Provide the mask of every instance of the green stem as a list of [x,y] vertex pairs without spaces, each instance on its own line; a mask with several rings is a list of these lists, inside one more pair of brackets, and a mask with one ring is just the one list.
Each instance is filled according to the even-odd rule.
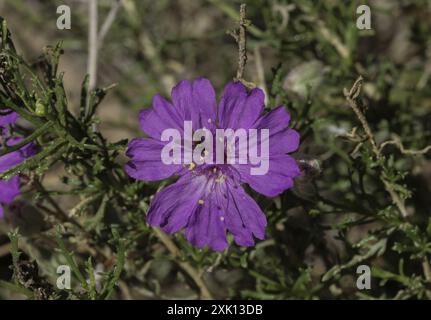
[[2,156],[18,150],[20,149],[37,138],[45,133],[53,126],[53,122],[48,122],[43,125],[43,126],[39,128],[30,135],[28,136],[23,140],[19,143],[12,146],[8,146],[0,150],[0,156]]

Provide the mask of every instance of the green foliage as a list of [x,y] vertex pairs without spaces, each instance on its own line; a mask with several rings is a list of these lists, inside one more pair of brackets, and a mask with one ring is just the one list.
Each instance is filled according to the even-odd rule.
[[[72,50],[77,43],[66,39],[54,47],[47,47],[35,63],[28,63],[17,50],[5,20],[1,20],[0,69],[0,109],[13,109],[24,119],[15,130],[26,139],[18,145],[1,148],[0,155],[7,154],[32,141],[38,145],[39,154],[0,175],[3,180],[19,173],[25,178],[26,201],[41,215],[44,222],[40,232],[27,234],[10,233],[12,279],[1,274],[0,287],[32,299],[43,298],[33,286],[25,286],[16,275],[20,261],[36,261],[41,275],[38,282],[51,299],[181,298],[308,299],[431,299],[431,205],[430,150],[427,146],[431,140],[431,109],[429,21],[423,14],[430,7],[426,1],[400,1],[390,7],[373,5],[373,31],[360,31],[355,26],[356,1],[248,1],[248,61],[245,78],[266,90],[268,97],[267,109],[284,104],[292,115],[292,125],[301,133],[301,148],[295,156],[301,165],[304,175],[295,181],[295,188],[274,199],[267,199],[250,191],[268,218],[267,238],[251,248],[241,248],[232,244],[226,252],[218,253],[192,247],[181,234],[170,237],[148,226],[145,219],[152,196],[170,181],[151,183],[130,180],[123,171],[124,156],[127,140],[112,142],[100,128],[103,122],[97,112],[104,107],[106,95],[117,97],[125,110],[136,112],[138,108],[149,105],[154,92],[167,93],[177,79],[206,75],[220,87],[234,76],[236,68],[236,45],[224,34],[238,18],[238,2],[211,0],[185,8],[163,0],[156,3],[128,0],[111,31],[106,50],[101,50],[101,65],[119,78],[105,78],[105,82],[118,82],[120,86],[90,89],[88,76],[83,80],[77,105],[71,103],[59,63],[64,49]],[[56,267],[64,262],[73,272],[72,289],[66,292],[55,289]],[[370,265],[372,273],[372,289],[359,291],[356,286],[356,268],[363,264]],[[205,17],[203,32],[181,20],[171,23],[178,11],[189,17],[194,9]],[[74,19],[76,36],[85,36],[86,26],[82,19]],[[55,169],[62,183],[48,184],[46,177]],[[116,126],[132,128],[136,137],[138,122],[125,124],[119,120]],[[360,73],[365,81],[356,88],[353,84]],[[23,1],[10,1],[9,5],[16,9]],[[30,18],[35,26],[43,22]],[[46,7],[52,8],[54,2],[47,1]],[[260,54],[263,68],[256,62]],[[385,16],[391,27],[385,29]],[[123,59],[129,67],[121,67]]]

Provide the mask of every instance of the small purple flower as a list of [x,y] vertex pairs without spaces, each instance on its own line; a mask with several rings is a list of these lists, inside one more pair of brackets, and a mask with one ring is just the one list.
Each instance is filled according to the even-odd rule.
[[[177,182],[164,188],[156,194],[151,203],[147,219],[150,226],[160,226],[163,231],[172,234],[185,228],[185,235],[189,242],[198,247],[207,246],[216,251],[223,251],[228,245],[226,235],[229,231],[239,246],[254,246],[254,237],[264,240],[267,221],[265,216],[255,201],[244,190],[240,184],[246,183],[257,192],[269,197],[274,197],[293,186],[293,179],[301,173],[295,160],[287,154],[297,150],[299,143],[299,134],[294,130],[289,128],[290,116],[282,105],[268,113],[264,114],[264,92],[257,88],[248,92],[241,82],[231,82],[226,86],[217,109],[216,95],[209,80],[201,78],[193,82],[182,81],[172,89],[172,103],[157,94],[153,99],[153,107],[140,112],[140,127],[150,138],[138,138],[130,141],[127,156],[132,159],[126,164],[125,171],[134,179],[151,181],[160,180],[173,176],[180,176]],[[269,171],[264,175],[250,175],[251,164],[207,164],[187,166],[180,164],[164,164],[161,159],[161,151],[168,142],[162,141],[162,132],[168,128],[174,128],[180,132],[184,132],[183,121],[192,121],[193,131],[205,127],[213,132],[216,128],[229,129],[269,129]]]
[[[0,174],[11,168],[23,162],[27,158],[35,154],[35,146],[31,143],[18,150],[7,154],[0,157]],[[2,205],[7,204],[11,204],[14,199],[20,194],[20,180],[19,176],[15,176],[7,180],[0,180],[0,218],[2,218],[4,214]],[[8,132],[9,134],[8,126],[14,124],[17,119],[16,113],[7,113],[2,110],[0,114],[0,141],[4,141],[9,146],[11,146],[21,142],[23,139],[16,137],[7,137]]]
[[14,112],[10,110],[6,109],[7,110],[0,110],[0,136],[3,136],[7,134],[8,132],[8,126],[11,125],[12,125],[17,121],[18,115]]

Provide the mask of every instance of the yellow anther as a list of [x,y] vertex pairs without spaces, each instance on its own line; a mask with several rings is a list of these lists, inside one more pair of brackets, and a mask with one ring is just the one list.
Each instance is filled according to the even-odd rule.
[[199,205],[200,204],[204,204],[204,200],[198,200]]
[[224,175],[221,175],[219,178],[215,179],[216,184],[217,183],[221,183],[225,177]]
[[195,163],[191,163],[189,166],[189,170],[193,170],[193,168],[197,165]]

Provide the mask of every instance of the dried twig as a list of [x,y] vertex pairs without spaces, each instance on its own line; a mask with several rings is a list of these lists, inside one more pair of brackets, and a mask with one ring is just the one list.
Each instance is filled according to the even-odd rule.
[[[358,98],[360,94],[363,82],[362,76],[360,76],[355,82],[350,90],[344,89],[344,94],[350,106],[356,115],[359,120],[372,147],[373,152],[377,160],[380,161],[382,160],[382,156],[380,150],[377,145],[374,136],[364,115],[360,108]],[[404,202],[395,189],[391,183],[387,179],[381,172],[380,177],[385,186],[385,188],[391,197],[393,202],[397,207],[404,218],[408,215]]]
[[239,26],[237,35],[236,40],[238,44],[238,68],[236,76],[237,80],[243,80],[244,76],[244,71],[247,60],[246,41],[246,28],[247,24],[246,15],[246,5],[241,3],[240,10],[240,15]]
[[[237,10],[229,4],[222,0],[209,0],[207,1],[213,4],[213,5],[217,7],[228,16],[233,19],[238,20],[239,20],[239,14]],[[252,35],[258,38],[263,38],[265,33],[260,29],[254,25],[249,25],[247,29]]]
[[394,136],[393,140],[386,141],[381,144],[380,143],[379,150],[381,151],[388,145],[396,145],[399,149],[402,154],[409,155],[420,155],[425,154],[429,151],[431,150],[431,145],[419,150],[407,149],[404,146],[401,140],[398,136]]
[[244,74],[245,68],[247,61],[247,53],[246,30],[249,25],[250,25],[250,21],[246,19],[246,4],[241,4],[240,9],[240,14],[238,24],[238,29],[227,32],[234,38],[238,45],[238,66],[236,75],[235,80],[240,81],[247,87],[252,88],[256,86],[252,83],[248,82],[244,79]]
[[[361,110],[359,106],[358,98],[360,93],[363,81],[363,78],[360,76],[355,82],[350,91],[344,88],[344,93],[347,100],[350,106],[354,111],[359,120],[360,121],[370,143],[371,143],[373,152],[377,160],[382,160],[382,156],[381,151],[385,144],[384,143],[378,148],[373,134],[364,115]],[[383,182],[386,190],[391,197],[393,202],[397,207],[403,217],[406,217],[408,214],[404,202],[399,195],[392,184],[387,180],[385,176],[381,172],[380,178]],[[425,256],[422,263],[422,267],[425,278],[428,282],[431,282],[431,268],[429,262]],[[398,143],[401,150],[408,151],[403,148],[402,144]],[[428,147],[421,152],[428,151]],[[389,141],[386,144],[386,145],[393,142]],[[428,290],[426,294],[430,294]]]

